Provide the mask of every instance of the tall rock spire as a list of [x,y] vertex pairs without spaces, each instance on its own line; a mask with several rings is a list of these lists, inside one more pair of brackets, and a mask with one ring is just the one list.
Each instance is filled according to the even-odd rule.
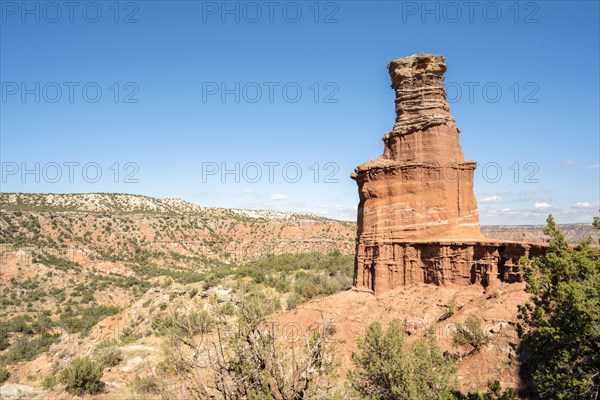
[[424,283],[443,285],[450,283],[461,285],[480,284],[486,287],[501,282],[514,282],[522,280],[519,264],[520,257],[541,255],[546,251],[544,246],[517,242],[501,242],[481,237],[476,199],[473,190],[473,175],[477,163],[465,160],[459,141],[459,131],[454,124],[444,88],[443,75],[447,69],[442,55],[419,54],[392,60],[388,67],[396,97],[396,119],[392,130],[383,136],[384,152],[380,157],[359,166],[351,176],[358,184],[359,198],[354,287],[359,290],[367,290],[377,294],[402,286]]
[[456,127],[447,101],[443,78],[446,68],[443,55],[419,54],[392,60],[388,66],[396,99],[396,118],[393,130],[383,136],[385,146],[383,155],[356,168],[352,178],[358,182],[360,200],[358,211],[358,240],[422,240],[468,238],[479,238],[480,232],[477,205],[473,190],[473,175],[476,162],[465,160],[459,141],[459,131]]

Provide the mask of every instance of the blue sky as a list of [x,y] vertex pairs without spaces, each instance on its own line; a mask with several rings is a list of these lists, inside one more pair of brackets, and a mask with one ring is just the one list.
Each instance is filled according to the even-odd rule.
[[482,224],[543,223],[550,212],[560,223],[589,222],[598,211],[600,199],[599,80],[599,2],[519,2],[302,1],[290,2],[115,1],[78,2],[70,7],[63,2],[1,1],[0,79],[2,83],[0,124],[1,192],[117,192],[181,198],[206,206],[289,210],[354,220],[359,196],[349,175],[356,166],[382,154],[381,137],[394,126],[394,97],[386,67],[392,58],[424,52],[445,54],[448,69],[445,82],[466,158],[480,162],[474,177]]

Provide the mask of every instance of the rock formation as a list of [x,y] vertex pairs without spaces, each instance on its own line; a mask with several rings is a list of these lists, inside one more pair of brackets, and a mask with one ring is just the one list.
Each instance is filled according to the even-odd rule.
[[388,67],[396,97],[396,119],[392,131],[384,135],[384,151],[381,156],[357,167],[351,177],[358,183],[359,195],[357,239],[354,286],[378,293],[395,287],[425,282],[443,285],[448,283],[469,284],[480,283],[486,286],[496,280],[510,281],[521,280],[516,267],[521,256],[541,254],[544,248],[514,242],[502,243],[481,237],[476,199],[473,190],[473,177],[476,163],[465,159],[459,141],[459,129],[455,126],[444,88],[445,59],[442,55],[418,54],[392,60]]
[[479,223],[476,200],[473,191],[473,174],[477,163],[465,160],[459,141],[459,132],[450,113],[443,82],[443,75],[446,70],[443,56],[421,54],[393,60],[388,66],[396,96],[396,121],[392,130],[383,137],[385,147],[383,155],[356,168],[353,178],[357,181],[359,187],[358,236],[363,239],[414,240],[436,238],[475,238],[480,236]]

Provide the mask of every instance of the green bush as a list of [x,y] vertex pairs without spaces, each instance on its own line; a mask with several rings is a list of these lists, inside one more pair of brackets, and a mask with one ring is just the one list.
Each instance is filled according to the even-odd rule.
[[0,384],[4,383],[10,376],[9,372],[7,370],[5,366],[0,365]]
[[461,393],[457,391],[452,392],[450,395],[446,396],[444,400],[513,400],[517,399],[517,395],[514,389],[510,388],[503,391],[500,382],[496,380],[496,381],[488,383],[488,390],[484,393],[478,391],[470,392],[466,395]]
[[427,338],[418,340],[409,346],[400,320],[395,319],[389,322],[388,330],[383,330],[379,322],[372,323],[366,329],[364,338],[359,338],[357,342],[358,352],[352,354],[352,360],[357,369],[349,372],[349,379],[353,388],[363,397],[370,400],[426,400],[447,398],[456,386],[456,370],[457,366],[455,360],[444,356],[436,343],[434,333],[429,330]]
[[130,389],[136,394],[154,394],[156,395],[160,393],[159,388],[154,377],[148,376],[141,377],[136,374],[129,384]]
[[234,304],[230,301],[228,301],[222,306],[220,312],[224,315],[229,316],[233,316],[235,313],[235,309]]
[[120,349],[116,347],[110,347],[106,348],[100,349],[94,354],[94,360],[104,368],[116,366],[123,358],[122,353]]
[[288,297],[286,306],[287,310],[291,310],[296,308],[299,305],[303,303],[303,297],[296,293],[293,293]]
[[95,394],[100,392],[103,388],[103,384],[100,380],[103,373],[103,367],[88,357],[75,359],[70,366],[62,371],[60,375],[60,382],[65,385],[65,389],[68,393],[80,396],[86,394]]
[[66,307],[64,312],[60,315],[60,325],[66,330],[71,333],[75,333],[88,330],[100,320],[108,316],[114,315],[120,311],[119,307],[99,305],[74,311],[71,306]]
[[20,337],[8,348],[7,353],[1,357],[4,363],[11,364],[22,361],[28,361],[32,360],[40,354],[47,351],[52,344],[57,340],[58,335],[51,335],[46,334],[29,339],[25,337]]
[[158,317],[152,321],[151,326],[157,335],[164,335],[168,333],[174,333],[189,337],[210,332],[213,328],[216,322],[214,317],[207,311],[203,309],[200,309],[186,314],[175,312],[162,317]]
[[52,374],[48,374],[50,375],[45,376],[42,381],[42,387],[47,390],[49,390],[53,388],[57,383],[57,379],[56,375]]
[[472,346],[473,350],[472,352],[477,352],[488,343],[492,339],[489,335],[485,333],[481,327],[481,320],[474,315],[469,315],[464,324],[465,325],[458,323],[454,325],[456,329],[453,333],[452,339],[454,344],[459,346],[464,345],[468,345]]

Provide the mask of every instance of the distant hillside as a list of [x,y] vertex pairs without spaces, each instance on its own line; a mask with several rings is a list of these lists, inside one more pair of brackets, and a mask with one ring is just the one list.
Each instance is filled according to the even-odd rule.
[[293,220],[333,221],[327,218],[312,215],[268,210],[248,210],[205,207],[176,198],[159,199],[141,195],[104,193],[72,194],[36,194],[14,193],[0,193],[0,211],[7,211],[68,212],[77,212],[98,213],[116,215],[139,214],[192,215],[200,215],[210,217],[227,217],[241,219],[262,219],[288,221]]
[[[482,226],[481,229],[483,235],[490,238],[537,243],[545,242],[547,238],[543,233],[544,225],[500,225],[496,226]],[[600,232],[593,227],[591,223],[589,224],[559,224],[558,226],[564,233],[569,243],[576,244],[590,237],[596,245],[600,239]]]
[[[268,223],[290,223],[294,226],[310,226],[314,223],[324,223],[330,228],[334,226],[341,229],[349,247],[344,247],[352,253],[355,228],[355,222],[339,221],[313,215],[279,211],[214,208],[205,207],[179,199],[159,199],[141,195],[100,193],[80,194],[42,194],[0,193],[0,212],[12,216],[15,212],[28,213],[51,213],[56,219],[60,215],[70,215],[70,218],[96,215],[102,220],[108,216],[126,221],[125,217],[129,217],[133,220],[152,216],[161,220],[170,221],[169,217],[180,216],[205,223],[205,230],[194,238],[206,238],[208,232],[212,242],[237,242],[240,237],[219,234],[214,229],[219,226],[227,227],[228,232],[234,230],[231,226],[233,222],[246,223],[252,225]],[[546,240],[543,231],[544,225],[485,225],[480,228],[484,236],[497,239],[533,242],[542,242]],[[599,232],[593,228],[591,224],[560,224],[562,229],[570,243],[578,243],[589,237],[597,242],[600,238]],[[291,239],[296,241],[311,240],[341,240],[340,234],[334,237],[329,233],[315,236],[311,229],[306,232],[299,232]],[[170,241],[164,237],[178,237],[175,233],[170,233],[167,225],[165,233],[157,232],[153,237],[159,241]],[[192,233],[183,233],[181,241],[192,241]],[[12,241],[3,238],[0,230],[0,243]],[[283,235],[280,239],[290,241],[290,237]],[[272,241],[278,237],[271,237]]]
[[82,254],[86,257],[114,261],[125,261],[155,259],[160,263],[167,263],[171,258],[181,262],[182,257],[199,258],[194,262],[202,264],[207,260],[215,260],[223,262],[238,262],[274,254],[337,250],[350,255],[354,250],[355,227],[353,223],[332,220],[311,215],[263,210],[241,210],[204,207],[178,199],[158,199],[145,196],[122,194],[27,194],[1,193],[0,198],[0,243],[16,246],[33,246],[41,249]]

